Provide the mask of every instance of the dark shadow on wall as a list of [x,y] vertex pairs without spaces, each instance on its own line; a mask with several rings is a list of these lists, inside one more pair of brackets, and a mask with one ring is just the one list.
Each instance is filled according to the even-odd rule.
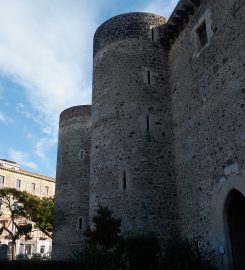
[[236,190],[232,190],[228,195],[225,207],[226,215],[226,221],[228,230],[228,234],[232,252],[233,260],[233,270],[245,270],[245,198],[240,192]]

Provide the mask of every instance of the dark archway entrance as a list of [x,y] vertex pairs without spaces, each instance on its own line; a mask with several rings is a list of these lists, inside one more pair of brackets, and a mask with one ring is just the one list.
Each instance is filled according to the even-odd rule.
[[230,193],[228,200],[228,213],[227,211],[228,217],[228,222],[230,238],[232,250],[233,260],[233,264],[234,270],[245,270],[245,197],[239,192],[235,190]]

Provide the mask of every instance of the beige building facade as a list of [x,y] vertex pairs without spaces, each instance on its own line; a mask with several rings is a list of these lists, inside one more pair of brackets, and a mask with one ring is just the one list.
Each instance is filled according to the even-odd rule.
[[[50,177],[45,176],[35,173],[31,172],[21,169],[19,165],[15,162],[1,159],[0,162],[0,188],[14,188],[21,191],[26,191],[29,193],[39,197],[54,197],[55,191],[55,179]],[[17,241],[16,250],[16,254],[26,254],[30,258],[33,253],[39,253],[45,256],[50,255],[52,247],[52,240],[48,238],[45,234],[38,230],[33,227],[33,230],[30,235],[31,240],[21,239]],[[4,204],[2,202],[1,207],[1,213],[0,220],[8,220],[10,217],[10,213]],[[6,244],[11,247],[11,239],[9,239],[8,234],[4,232],[0,237],[0,244]],[[9,220],[8,227],[12,231],[15,229]],[[10,248],[9,249],[10,254]]]

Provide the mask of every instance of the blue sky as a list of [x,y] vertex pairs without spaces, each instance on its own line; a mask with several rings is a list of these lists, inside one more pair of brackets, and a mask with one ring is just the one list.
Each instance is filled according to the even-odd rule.
[[168,17],[179,0],[172,0],[77,0],[0,0],[0,135],[0,158],[14,160],[24,169],[50,176],[55,176],[58,122],[60,112],[69,107],[82,104],[91,104],[92,52],[92,46],[93,34],[98,26],[112,16],[127,12],[140,11],[151,12]]

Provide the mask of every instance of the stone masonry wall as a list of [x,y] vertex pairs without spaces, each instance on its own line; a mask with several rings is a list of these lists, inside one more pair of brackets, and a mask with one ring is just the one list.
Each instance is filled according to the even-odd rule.
[[82,232],[88,224],[89,192],[89,178],[90,156],[90,140],[91,112],[91,105],[85,105],[81,106],[72,107],[62,112],[60,116],[60,121],[58,147],[57,171],[56,180],[55,204],[54,227],[53,250],[52,258],[61,260],[70,259],[73,257],[72,251],[81,249],[82,239]]
[[[217,251],[218,244],[224,244],[226,252],[224,258],[225,270],[232,269],[232,262],[225,230],[227,219],[225,204],[229,192],[234,188],[245,194],[245,46],[245,0],[210,0],[196,1],[181,0],[166,25],[163,17],[147,13],[128,13],[111,18],[99,27],[94,37],[93,88],[93,105],[91,134],[90,138],[91,106],[80,106],[68,109],[61,114],[58,155],[54,228],[54,258],[71,258],[71,249],[78,247],[82,242],[81,232],[78,228],[78,218],[82,216],[83,227],[90,222],[99,204],[109,207],[115,215],[122,218],[122,231],[134,230],[158,232],[162,240],[169,236],[168,231],[179,226],[181,230],[188,238],[197,237],[204,243],[210,242],[212,247]],[[183,26],[181,17],[188,13],[189,17]],[[179,32],[169,49],[169,38],[173,38]],[[207,33],[207,43],[203,31],[206,27]]]
[[95,35],[94,40],[93,96],[92,131],[90,191],[90,219],[99,204],[108,206],[117,216],[122,217],[122,224],[123,230],[154,231],[159,233],[162,237],[166,237],[168,231],[176,220],[176,200],[175,185],[173,175],[172,134],[171,111],[171,102],[168,78],[168,58],[167,53],[160,44],[156,27],[165,23],[165,18],[156,15],[144,13],[130,13],[114,17],[100,26]]
[[[218,179],[223,175],[228,165],[238,168],[237,173],[244,168],[245,158],[245,51],[244,41],[245,37],[245,2],[237,0],[204,1],[190,18],[188,23],[175,41],[171,46],[169,59],[173,117],[174,126],[176,183],[178,188],[178,205],[181,218],[182,230],[190,237],[197,236],[205,242],[213,240],[211,222],[218,217],[212,216],[211,206],[212,192]],[[198,46],[195,42],[196,36],[195,28],[201,23],[205,18],[208,32],[208,44],[203,48],[195,51]]]

